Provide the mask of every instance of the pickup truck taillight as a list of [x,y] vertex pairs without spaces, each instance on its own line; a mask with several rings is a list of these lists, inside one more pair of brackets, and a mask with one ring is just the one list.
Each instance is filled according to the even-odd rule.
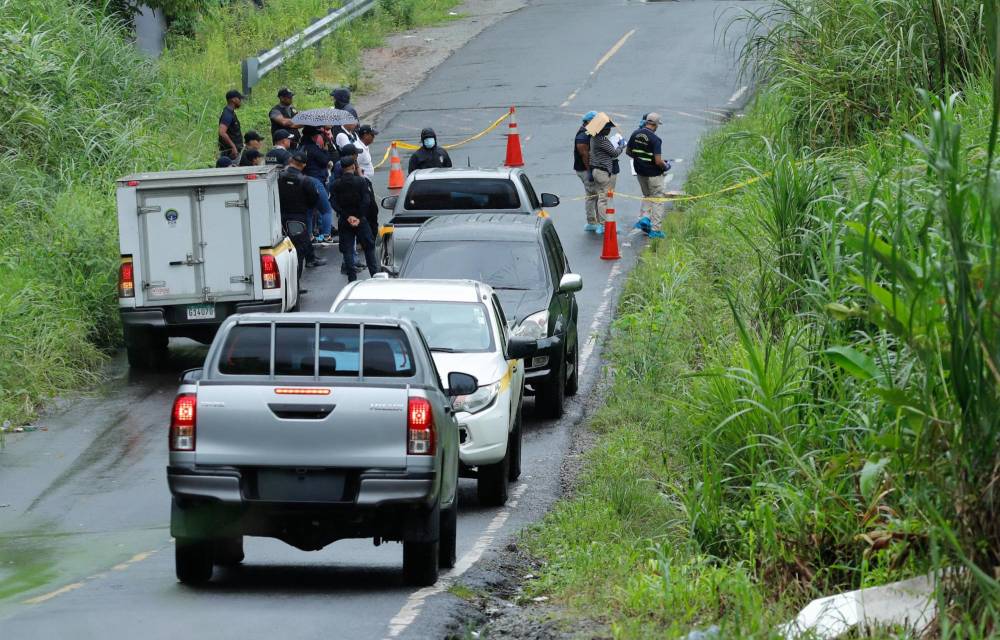
[[119,272],[118,288],[119,298],[135,298],[134,272],[133,262],[131,256],[122,256]]
[[418,397],[410,397],[408,405],[408,434],[407,451],[408,455],[433,455],[435,451],[435,430],[432,409],[430,403],[426,398]]
[[171,451],[195,451],[196,418],[196,410],[197,398],[195,394],[185,393],[177,396],[173,406],[169,438],[169,447]]
[[263,289],[275,289],[280,287],[280,276],[277,262],[275,257],[270,254],[261,254],[261,268]]

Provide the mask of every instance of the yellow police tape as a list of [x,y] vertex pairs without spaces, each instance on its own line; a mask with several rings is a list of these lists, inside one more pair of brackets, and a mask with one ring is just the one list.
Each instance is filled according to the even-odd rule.
[[[711,197],[744,188],[767,177],[769,174],[763,174],[742,182],[736,183],[719,190],[703,194],[693,195],[676,195],[664,197],[650,197],[633,195],[614,191],[612,196],[636,200],[651,202],[671,202],[694,201]],[[573,198],[569,201],[582,201],[597,198],[597,195]]]
[[[510,112],[507,112],[496,120],[484,130],[458,142],[441,146],[447,150],[454,149],[479,139],[499,127],[502,122],[510,117]],[[415,145],[398,140],[394,140],[396,146],[401,149],[414,151],[419,149],[420,145]],[[389,159],[391,151],[391,143],[380,162],[373,168],[377,169],[384,165]]]

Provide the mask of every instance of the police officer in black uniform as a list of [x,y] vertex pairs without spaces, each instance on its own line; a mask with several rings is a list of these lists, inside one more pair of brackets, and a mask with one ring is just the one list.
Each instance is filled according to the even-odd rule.
[[290,148],[295,136],[290,131],[283,129],[278,129],[273,135],[273,148],[269,150],[265,156],[265,164],[270,165],[287,166],[291,156]]
[[297,125],[293,124],[292,120],[299,111],[292,105],[294,93],[286,87],[278,91],[278,96],[279,102],[270,110],[269,115],[272,137],[273,140],[279,130],[284,130],[292,134],[291,149],[297,148],[301,138]]
[[[302,172],[308,159],[304,152],[296,152],[289,160],[288,166],[279,174],[278,183],[281,217],[283,225],[290,221],[297,221],[307,226],[307,212],[316,205],[320,195],[314,181],[307,178]],[[314,267],[325,265],[327,260],[315,256],[307,229],[306,232],[290,236],[299,256],[298,274],[301,279],[303,266]]]
[[424,128],[421,133],[421,148],[416,151],[411,155],[408,166],[408,172],[412,172],[419,169],[438,168],[448,168],[452,167],[452,162],[447,151],[438,145],[435,131],[431,128]]

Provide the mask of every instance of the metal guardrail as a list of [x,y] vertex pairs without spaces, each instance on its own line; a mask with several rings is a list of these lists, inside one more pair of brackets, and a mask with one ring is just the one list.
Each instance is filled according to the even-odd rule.
[[247,58],[242,61],[242,87],[244,95],[249,95],[254,87],[264,76],[280,66],[293,55],[317,43],[341,26],[376,7],[378,0],[350,0],[341,7],[332,11],[326,16],[314,22],[302,31],[292,36],[273,48],[254,57]]

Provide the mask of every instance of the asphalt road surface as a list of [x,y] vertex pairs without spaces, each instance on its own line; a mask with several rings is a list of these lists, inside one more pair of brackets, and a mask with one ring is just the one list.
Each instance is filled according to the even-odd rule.
[[[43,638],[253,638],[275,633],[288,638],[440,637],[450,581],[542,514],[559,494],[559,466],[600,372],[600,345],[624,279],[646,240],[629,233],[639,207],[637,200],[617,199],[623,260],[601,261],[601,238],[583,232],[582,188],[572,169],[572,140],[582,114],[591,109],[608,111],[627,136],[645,112],[655,110],[664,115],[664,155],[675,159],[671,188],[680,189],[699,136],[724,117],[746,93],[736,77],[732,52],[718,40],[720,16],[739,3],[703,1],[537,0],[494,25],[457,52],[414,90],[383,111],[380,140],[415,139],[421,127],[434,126],[445,144],[479,131],[516,103],[527,169],[538,191],[557,193],[564,202],[551,212],[573,268],[584,277],[585,288],[579,296],[583,386],[562,421],[540,420],[526,407],[524,473],[504,510],[479,506],[472,480],[462,480],[457,567],[432,588],[414,590],[401,583],[401,544],[372,545],[371,541],[340,541],[317,553],[304,553],[275,540],[247,538],[245,564],[232,570],[217,569],[212,584],[196,590],[179,585],[174,578],[165,472],[168,416],[179,370],[200,365],[206,348],[187,341],[173,341],[170,371],[154,375],[130,373],[121,356],[112,367],[112,380],[91,397],[61,401],[39,423],[48,429],[11,438],[0,456],[0,636],[7,640]],[[334,247],[322,249],[331,265],[307,272],[305,309],[327,309],[346,279],[338,273],[339,256]],[[456,166],[496,166],[504,160],[506,126],[452,153]],[[619,192],[638,194],[637,184],[626,168],[618,183]],[[384,169],[376,181],[384,196]]]

